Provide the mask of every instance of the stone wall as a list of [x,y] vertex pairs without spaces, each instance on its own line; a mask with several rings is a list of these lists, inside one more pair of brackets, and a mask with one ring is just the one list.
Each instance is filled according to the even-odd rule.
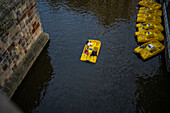
[[43,29],[42,29],[39,15],[35,0],[0,0],[0,89],[2,89],[5,85],[7,81],[11,78],[13,74],[17,69],[19,65],[23,60],[28,53],[28,52],[32,47],[32,46],[37,40],[43,32]]

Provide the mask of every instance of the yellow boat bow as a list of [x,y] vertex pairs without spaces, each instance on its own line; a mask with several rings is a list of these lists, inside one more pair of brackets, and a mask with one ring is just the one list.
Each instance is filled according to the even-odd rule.
[[143,1],[139,1],[138,4],[138,5],[149,8],[160,9],[161,8],[161,4],[158,3],[154,1],[150,0],[141,0]]
[[162,10],[159,10],[152,8],[140,7],[139,11],[137,16],[140,16],[140,14],[147,14],[148,15],[149,14],[157,16],[162,16]]
[[155,16],[150,14],[148,15],[144,14],[142,15],[137,17],[136,23],[137,22],[150,22],[161,23],[162,21],[161,17],[159,16]]
[[147,22],[143,23],[140,23],[136,24],[136,28],[137,27],[139,31],[143,29],[153,30],[157,30],[162,31],[164,30],[163,26],[159,23]]
[[160,42],[156,40],[152,40],[148,42],[143,44],[144,45],[139,46],[133,50],[135,51],[133,52],[140,54],[140,56],[141,56],[143,60],[145,60],[159,53],[164,50],[165,46],[160,43]]
[[148,30],[143,30],[135,32],[135,36],[137,36],[137,42],[140,43],[147,42],[153,39],[160,41],[163,41],[164,40],[164,36],[160,31]]

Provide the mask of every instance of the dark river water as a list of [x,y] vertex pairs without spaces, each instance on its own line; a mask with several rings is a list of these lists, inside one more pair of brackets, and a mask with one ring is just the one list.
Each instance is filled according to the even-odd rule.
[[[134,37],[136,21],[136,17],[138,8],[137,4],[138,0],[37,0],[37,5],[44,31],[50,35],[50,41],[44,49],[20,86],[19,86],[12,99],[25,113],[104,113],[170,113],[170,78],[165,70],[164,52],[146,61],[142,61],[140,57],[136,55],[133,51],[137,44]],[[89,39],[99,39],[102,43],[101,50],[96,64],[93,64],[80,61],[81,53],[85,43]]]

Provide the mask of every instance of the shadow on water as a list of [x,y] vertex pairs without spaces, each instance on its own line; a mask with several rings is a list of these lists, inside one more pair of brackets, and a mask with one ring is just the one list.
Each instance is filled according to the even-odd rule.
[[[170,111],[169,107],[170,103],[170,97],[169,99],[170,91],[170,87],[169,89],[170,84],[169,80],[170,78],[169,73],[166,72],[166,69],[165,64],[162,64],[158,70],[157,70],[155,75],[151,77],[152,76],[145,74],[147,75],[139,75],[137,78],[136,82],[137,88],[135,92],[135,98],[133,103],[136,107],[136,113],[169,113]],[[164,60],[163,58],[162,60]]]
[[146,75],[144,76],[138,77],[138,80],[136,81],[137,85],[137,89],[135,93],[136,99],[136,112],[139,113],[168,113],[170,112],[169,108],[170,102],[169,96],[170,92],[169,87],[169,77],[165,76],[163,76],[157,75],[153,77],[149,77]]
[[51,59],[48,55],[48,51],[49,43],[48,43],[43,50],[36,61],[33,65],[29,72],[28,72],[26,77],[24,79],[21,84],[18,88],[20,90],[16,90],[15,94],[13,95],[12,100],[13,101],[17,104],[21,106],[20,107],[25,113],[32,112],[32,108],[33,109],[40,105],[40,104],[47,92],[47,87],[48,89],[49,82],[52,78],[53,73],[53,69],[51,63],[50,64]]

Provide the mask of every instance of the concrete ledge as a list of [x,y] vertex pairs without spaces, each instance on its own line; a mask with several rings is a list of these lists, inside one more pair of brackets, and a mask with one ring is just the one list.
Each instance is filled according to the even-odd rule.
[[43,32],[38,38],[36,41],[31,47],[27,54],[17,68],[5,84],[1,91],[10,99],[14,93],[17,88],[20,84],[26,75],[29,70],[32,66],[35,61],[49,40],[49,35]]
[[168,16],[166,8],[165,2],[161,1],[162,5],[163,14],[163,18],[165,31],[165,39],[164,43],[165,47],[165,53],[166,67],[168,72],[170,72],[170,36],[169,27]]

